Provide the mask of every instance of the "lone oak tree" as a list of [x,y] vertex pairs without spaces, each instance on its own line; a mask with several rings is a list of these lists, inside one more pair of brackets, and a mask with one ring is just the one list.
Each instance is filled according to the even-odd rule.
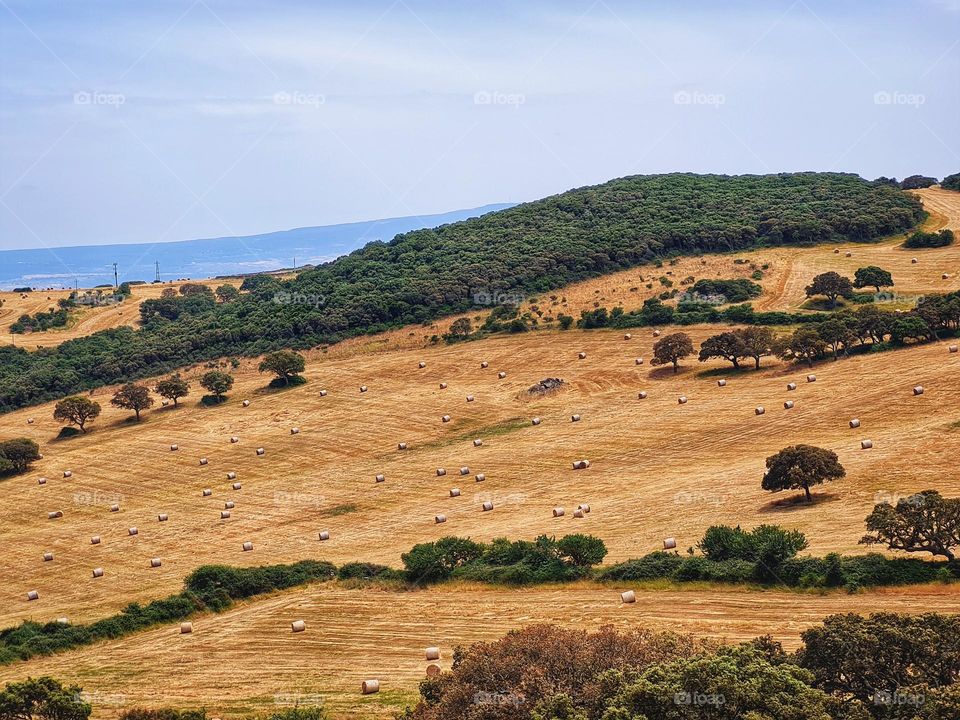
[[836,453],[827,449],[802,444],[784,448],[776,454],[768,457],[766,461],[767,470],[762,481],[762,489],[774,492],[785,490],[804,489],[807,502],[812,502],[810,486],[845,478],[845,470],[839,462]]
[[158,381],[154,389],[161,397],[172,400],[175,406],[178,405],[178,399],[189,394],[190,384],[178,374],[162,380]]
[[96,402],[80,396],[70,396],[58,402],[55,407],[53,415],[55,420],[77,425],[84,434],[86,432],[85,424],[97,418],[101,411],[101,406]]
[[655,343],[653,350],[654,356],[651,361],[651,365],[660,365],[672,363],[675,374],[679,369],[679,361],[693,353],[692,341],[686,333],[675,333],[664,337]]
[[902,550],[909,552],[930,552],[934,555],[941,555],[952,561],[956,558],[952,548],[960,546],[960,498],[943,498],[937,491],[929,490],[898,500],[895,506],[886,502],[878,504],[866,519],[866,528],[874,534],[864,536],[859,542],[863,544],[886,544],[889,549]]
[[849,278],[844,277],[833,271],[829,271],[818,275],[813,278],[812,283],[805,288],[806,295],[810,297],[821,295],[825,296],[829,299],[831,307],[835,307],[838,297],[850,297],[853,293],[853,286]]
[[127,383],[116,392],[110,402],[113,406],[124,409],[133,410],[137,421],[139,422],[141,411],[150,407],[154,404],[154,400],[150,395],[149,389],[145,386],[132,383]]
[[855,273],[854,284],[855,288],[875,287],[878,294],[880,291],[881,287],[889,287],[894,285],[891,273],[888,271],[876,266],[869,266],[857,269]]

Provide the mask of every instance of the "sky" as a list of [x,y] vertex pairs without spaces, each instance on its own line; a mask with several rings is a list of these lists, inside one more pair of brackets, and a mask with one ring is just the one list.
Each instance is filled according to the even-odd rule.
[[164,241],[258,233],[288,228],[448,211],[496,202],[520,202],[626,175],[680,171],[735,174],[810,170],[855,172],[865,177],[948,174],[960,171],[960,0],[689,2],[354,0],[331,2],[284,0],[87,0],[83,2],[0,0],[0,249]]

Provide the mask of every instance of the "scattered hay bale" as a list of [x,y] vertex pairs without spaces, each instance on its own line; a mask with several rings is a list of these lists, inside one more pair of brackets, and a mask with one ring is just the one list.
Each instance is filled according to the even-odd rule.
[[199,463],[202,467],[208,465],[208,459],[204,457],[205,458],[200,458]]
[[725,379],[721,379],[717,381],[718,386],[720,387],[724,387],[727,385],[727,381]]
[[659,330],[654,330],[653,332],[653,336],[655,337],[659,337],[661,335],[661,331]]
[[231,516],[231,512],[227,510],[222,510],[220,513],[220,519],[222,520],[229,519]]
[[446,472],[445,468],[437,468],[436,473],[437,477],[446,475]]
[[451,419],[452,419],[450,415],[443,415],[441,419],[443,423],[447,423],[451,421]]
[[165,513],[162,513],[158,514],[158,521],[161,522],[166,522],[168,519],[168,515]]
[[291,428],[290,433],[291,435],[295,435],[300,433],[300,428],[298,427],[295,427]]
[[861,443],[861,449],[871,449],[873,446],[873,442],[870,440],[862,440]]
[[632,335],[630,333],[626,333],[623,337],[624,340],[628,340],[632,339]]
[[688,398],[685,396],[680,396],[678,399],[678,404],[685,404],[688,402]]
[[204,497],[208,497],[212,495],[212,490],[208,488],[206,488],[202,490],[202,496]]
[[439,647],[429,647],[425,649],[425,659],[428,661],[435,661],[440,660],[441,656]]
[[580,360],[586,359],[586,357],[587,357],[585,352],[579,352],[578,355],[578,359],[582,359]]
[[182,622],[180,625],[180,634],[189,634],[193,632],[192,622]]
[[479,447],[483,445],[483,443],[482,439],[474,439],[473,442],[473,446],[475,447]]
[[472,395],[467,395],[466,397],[466,401],[469,402],[473,402],[475,401],[475,397]]
[[761,406],[757,406],[755,409],[755,413],[757,416],[765,414],[765,408]]
[[320,390],[319,393],[320,397],[324,397],[327,396],[328,392],[327,390]]
[[942,275],[942,279],[945,280],[950,279],[951,275],[947,273],[943,273]]
[[789,391],[793,391],[797,389],[797,384],[792,382],[791,382],[787,384],[787,390]]
[[265,453],[265,449],[261,447],[256,449],[256,455],[259,456],[263,456]]
[[638,399],[646,399],[648,395],[649,394],[645,391],[642,391],[638,392]]
[[229,500],[224,502],[224,509],[230,510],[235,508],[235,502]]
[[581,519],[585,517],[585,512],[581,509],[577,508],[574,512],[574,518]]
[[179,450],[179,446],[176,444],[171,444],[170,446],[170,450],[173,451],[177,451]]
[[38,485],[45,485],[47,482],[47,478],[43,477],[41,477],[37,479]]
[[532,421],[532,425],[537,425],[541,424],[541,418],[537,417],[533,417],[531,423]]
[[239,437],[237,436],[232,436],[230,439],[230,443],[233,444],[235,444],[239,442]]
[[398,450],[405,450],[408,448],[408,444],[404,442],[400,442],[399,444],[398,442]]
[[493,503],[490,501],[485,501],[482,505],[482,511],[484,512],[493,510]]
[[810,383],[815,382],[817,379],[816,375],[812,374],[808,374],[806,377],[807,382]]
[[48,512],[48,519],[55,519],[62,518],[63,516],[63,512],[58,510],[56,511]]
[[232,480],[236,479],[236,473],[231,471],[226,474],[226,477],[228,480]]
[[480,364],[480,366],[483,370],[484,369],[488,368],[488,362],[484,361],[483,360]]
[[363,393],[367,392],[368,388],[366,385],[361,385],[359,389],[360,392]]
[[922,395],[924,393],[924,389],[923,386],[915,386],[912,391],[914,396]]
[[475,482],[482,482],[486,480],[486,477],[484,473],[479,473],[475,475]]
[[447,520],[446,516],[442,514],[437,514],[439,515],[435,515],[435,524],[438,524],[445,523]]
[[794,401],[790,400],[791,401],[786,401],[783,403],[784,409],[792,409],[794,406]]
[[636,602],[636,597],[634,591],[630,590],[621,593],[621,602],[627,604]]
[[378,693],[380,689],[380,681],[377,679],[369,679],[362,682],[361,690],[363,695]]
[[668,537],[663,539],[663,547],[665,550],[672,549],[676,549],[676,539],[673,537]]
[[45,552],[43,555],[43,561],[47,562],[52,561],[53,561],[55,555],[51,552]]
[[104,570],[101,568],[96,568],[92,570],[92,575],[95,579],[96,578],[102,577],[104,574]]
[[577,510],[581,510],[585,513],[589,513],[591,510],[590,505],[585,503],[581,503],[582,504],[579,504]]
[[28,418],[27,421],[28,424],[34,424],[34,418]]
[[957,346],[959,345],[950,345],[948,348],[948,352],[951,353],[958,353],[959,350],[960,352],[960,347]]
[[250,405],[250,401],[248,400],[244,400],[242,404],[244,406],[242,407],[247,407]]
[[470,468],[466,466],[462,466],[459,470],[460,475],[466,475],[470,474]]
[[427,666],[426,671],[426,676],[431,679],[440,675],[442,671],[439,665],[432,663]]
[[498,372],[498,377],[499,379],[503,379],[506,378],[507,374],[507,373],[503,371],[499,371],[501,372]]
[[253,549],[253,543],[249,541],[247,541],[242,544],[242,551],[246,552],[248,551],[252,551]]
[[572,463],[574,469],[585,469],[590,467],[590,461],[585,459],[577,460]]
[[555,507],[552,512],[553,518],[562,517],[565,515],[565,510],[561,507]]
[[852,428],[858,428],[862,425],[861,424],[860,420],[858,418],[854,418],[849,421],[849,427]]
[[90,544],[92,545],[96,545],[101,544],[101,540],[100,536],[92,536],[90,540]]
[[153,568],[161,567],[161,559],[159,558],[152,558],[150,561],[150,567]]
[[68,478],[72,477],[72,471],[68,470],[64,471],[63,472],[63,476],[64,478]]
[[571,422],[577,422],[581,420],[581,416],[578,414],[573,414],[571,417]]
[[839,249],[835,249],[834,252],[834,254],[839,254],[840,252],[840,250]]
[[451,488],[449,492],[449,496],[452,497],[460,497],[461,495],[461,490],[458,488]]
[[138,535],[138,531],[139,532],[137,527],[132,527],[128,528],[128,536],[134,536]]
[[291,623],[291,629],[293,633],[304,632],[306,628],[304,620],[296,620]]
[[232,484],[232,489],[235,490],[241,490],[242,486],[240,482],[236,482]]
[[330,539],[330,535],[329,531],[323,531],[319,532],[319,540],[322,541],[326,541]]
[[32,590],[27,592],[27,600],[30,601],[34,601],[39,599],[39,594],[36,590]]
[[442,382],[440,383],[439,384],[439,388],[442,389],[447,389],[448,385],[446,382]]
[[913,264],[917,264],[918,262],[918,258],[915,257],[911,259],[911,263]]
[[644,359],[640,357],[636,357],[638,358],[635,358],[635,365],[639,366],[644,364]]
[[377,483],[381,483],[385,481],[385,475],[383,474],[377,474],[375,477],[375,482]]
[[424,361],[420,361],[417,366],[421,369],[425,368],[426,367],[426,363]]
[[69,619],[66,617],[58,617],[55,621],[59,624],[65,625],[69,625]]

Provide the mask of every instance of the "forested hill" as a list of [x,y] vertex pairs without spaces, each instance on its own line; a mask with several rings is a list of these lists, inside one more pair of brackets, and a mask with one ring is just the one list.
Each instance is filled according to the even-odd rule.
[[867,241],[908,229],[922,219],[920,200],[888,184],[868,182],[852,174],[799,173],[758,176],[730,176],[677,174],[629,177],[575,190],[466,221],[399,235],[388,243],[377,242],[285,282],[266,276],[246,281],[247,292],[224,303],[204,294],[147,301],[141,305],[144,328],[106,331],[34,353],[8,347],[0,350],[0,412],[96,386],[147,376],[202,360],[232,355],[254,355],[279,347],[307,347],[470,309],[496,291],[525,295],[670,255],[743,249],[763,244],[795,244],[834,241]]

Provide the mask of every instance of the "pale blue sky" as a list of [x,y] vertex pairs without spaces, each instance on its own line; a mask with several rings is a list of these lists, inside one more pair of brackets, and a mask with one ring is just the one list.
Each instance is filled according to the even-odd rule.
[[65,2],[0,0],[0,249],[114,242],[157,242],[441,211],[537,197],[627,174],[678,171],[733,173],[841,169],[866,176],[960,172],[960,0],[700,2],[422,2],[417,0],[328,2],[191,0]]

